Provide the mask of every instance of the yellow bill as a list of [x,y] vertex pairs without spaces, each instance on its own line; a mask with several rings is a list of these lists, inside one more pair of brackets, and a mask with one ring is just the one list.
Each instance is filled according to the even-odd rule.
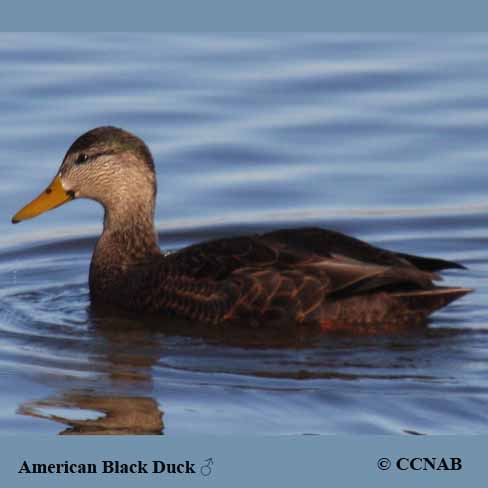
[[60,177],[56,176],[49,186],[35,199],[24,207],[12,217],[12,223],[18,223],[24,220],[35,217],[47,211],[55,208],[73,199],[75,194],[65,191],[62,185]]

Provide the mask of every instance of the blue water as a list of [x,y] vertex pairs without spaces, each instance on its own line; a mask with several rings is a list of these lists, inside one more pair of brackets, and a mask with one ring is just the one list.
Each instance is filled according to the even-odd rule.
[[[295,34],[291,35],[0,34],[0,398],[0,433],[108,433],[319,434],[488,433],[488,250],[488,35]],[[178,329],[168,330],[135,318],[95,315],[89,306],[87,276],[92,247],[101,229],[102,210],[93,202],[79,200],[19,226],[11,226],[10,217],[49,183],[71,142],[88,128],[108,124],[122,127],[144,138],[155,156],[159,185],[156,220],[162,249],[169,250],[212,237],[300,225],[318,225],[336,229],[391,249],[457,260],[470,269],[445,273],[446,284],[475,287],[476,291],[435,314],[424,332],[383,337],[249,337],[231,333],[200,334]]]

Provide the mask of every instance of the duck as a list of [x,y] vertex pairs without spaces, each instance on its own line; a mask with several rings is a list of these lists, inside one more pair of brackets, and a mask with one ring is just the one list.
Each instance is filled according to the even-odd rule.
[[136,135],[117,127],[103,126],[88,131],[76,139],[69,148],[54,179],[40,195],[13,216],[12,223],[24,221],[79,198],[93,199],[104,208],[103,230],[94,248],[89,271],[89,292],[92,305],[108,306],[132,313],[171,316],[219,327],[239,326],[244,327],[318,327],[324,332],[345,331],[355,333],[373,333],[411,328],[423,323],[430,314],[472,291],[468,288],[439,286],[440,270],[465,268],[456,262],[389,251],[337,231],[314,227],[280,229],[252,235],[240,235],[206,241],[169,253],[160,251],[154,220],[157,185],[154,159],[147,145]]

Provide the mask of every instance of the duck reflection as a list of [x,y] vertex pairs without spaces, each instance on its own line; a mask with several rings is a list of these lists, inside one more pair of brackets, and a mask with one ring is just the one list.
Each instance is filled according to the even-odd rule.
[[[18,413],[38,418],[48,419],[69,426],[60,432],[60,435],[159,435],[163,433],[163,426],[162,413],[159,409],[158,404],[155,399],[144,397],[116,396],[104,396],[91,392],[70,392],[59,398],[51,398],[23,405],[19,408]],[[41,411],[52,408],[91,410],[103,414],[99,418],[91,419],[72,419],[54,414],[43,413]]]
[[[76,341],[76,347],[84,347],[82,354],[88,356],[90,372],[96,373],[90,379],[72,380],[65,384],[60,380],[56,386],[58,393],[48,398],[23,404],[18,410],[19,414],[50,420],[67,426],[60,435],[126,435],[131,434],[156,435],[164,433],[163,414],[154,393],[154,371],[160,361],[170,355],[175,336],[200,340],[208,345],[233,346],[248,348],[292,348],[308,347],[320,336],[316,333],[301,330],[294,327],[277,329],[269,328],[263,329],[235,328],[231,331],[169,317],[151,316],[138,317],[120,313],[112,309],[88,308],[88,341]],[[87,410],[100,414],[97,418],[87,418]],[[43,379],[52,388],[52,379]],[[74,415],[82,416],[82,419],[73,419]],[[74,381],[79,386],[73,387]],[[80,352],[75,350],[74,355]]]
[[[23,404],[18,409],[19,414],[54,421],[68,426],[59,435],[162,435],[164,430],[163,414],[156,399],[151,396],[153,385],[152,368],[160,358],[164,349],[160,334],[155,333],[150,324],[148,326],[135,319],[121,317],[111,311],[89,309],[90,331],[94,336],[90,342],[90,356],[95,357],[94,364],[97,375],[96,386],[82,389],[68,388],[48,398]],[[96,418],[87,418],[86,410],[101,414]],[[84,419],[72,418],[80,409]],[[64,413],[49,413],[49,410],[60,411]]]

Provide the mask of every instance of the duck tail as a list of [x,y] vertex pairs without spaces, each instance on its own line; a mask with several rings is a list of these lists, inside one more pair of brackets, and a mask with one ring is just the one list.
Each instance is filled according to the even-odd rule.
[[418,290],[392,293],[392,295],[400,301],[409,311],[424,315],[426,316],[469,293],[474,290],[470,288],[454,287],[437,287],[427,290]]
[[417,256],[404,253],[396,253],[397,256],[407,260],[408,261],[419,269],[433,272],[442,270],[447,269],[467,269],[465,266],[459,263],[452,261],[435,258]]

